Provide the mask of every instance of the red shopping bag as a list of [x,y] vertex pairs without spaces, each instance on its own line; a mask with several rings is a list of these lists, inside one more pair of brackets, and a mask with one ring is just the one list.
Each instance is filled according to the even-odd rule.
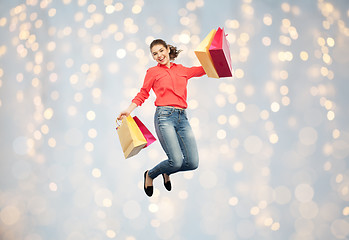
[[230,52],[229,43],[226,38],[225,31],[224,33],[224,28],[222,29],[219,27],[211,43],[209,50],[214,65],[219,77],[232,77],[232,68]]
[[153,143],[153,142],[157,140],[156,139],[143,123],[141,122],[137,116],[132,117],[138,126],[143,135],[147,141],[147,143],[144,147],[144,148],[148,146]]

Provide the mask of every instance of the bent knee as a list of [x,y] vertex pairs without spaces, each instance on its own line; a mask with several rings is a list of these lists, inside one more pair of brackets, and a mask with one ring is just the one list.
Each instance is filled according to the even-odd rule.
[[181,158],[177,158],[179,159],[172,159],[169,163],[170,167],[176,170],[180,169],[183,163],[183,159]]
[[197,162],[193,163],[192,162],[189,166],[190,170],[194,170],[198,168],[199,164],[198,160]]
[[194,170],[198,168],[199,164],[199,159],[198,157],[195,157],[191,158],[187,167],[188,167],[188,170]]

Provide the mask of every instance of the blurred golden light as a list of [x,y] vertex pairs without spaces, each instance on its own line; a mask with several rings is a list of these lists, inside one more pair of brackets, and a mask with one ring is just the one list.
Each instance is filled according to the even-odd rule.
[[92,172],[91,173],[94,178],[100,178],[101,176],[101,170],[97,168],[92,169]]
[[282,80],[286,80],[288,77],[288,72],[286,70],[282,70],[281,72],[280,70],[280,77]]
[[48,120],[52,118],[53,116],[53,109],[51,108],[47,108],[44,112],[44,118]]
[[121,11],[123,8],[124,7],[122,3],[119,2],[115,4],[115,10],[117,11]]
[[16,206],[9,205],[2,207],[2,208],[0,212],[0,218],[4,225],[10,226],[15,224],[19,221],[21,217],[21,213],[19,209]]
[[330,55],[326,54],[323,54],[323,58],[322,58],[325,63],[329,65],[332,63],[332,59]]
[[126,50],[124,49],[118,49],[116,53],[116,56],[121,59],[123,59],[126,55]]
[[120,41],[124,38],[124,34],[122,32],[118,32],[114,34],[114,38],[116,41]]
[[300,55],[299,53],[301,59],[304,61],[307,61],[309,57],[307,52],[305,51],[301,51]]
[[74,74],[72,75],[71,75],[69,79],[71,84],[74,85],[78,83],[79,79],[78,75]]
[[112,230],[107,230],[106,232],[106,236],[109,238],[115,238],[116,236],[116,232]]
[[260,212],[260,211],[259,207],[255,206],[250,209],[250,214],[256,216],[254,215],[258,215]]
[[220,115],[219,117],[218,115],[218,119],[217,122],[222,125],[226,123],[227,121],[227,117],[224,115]]
[[51,8],[48,12],[48,14],[50,17],[54,17],[56,14],[56,9],[55,8]]
[[339,130],[338,129],[334,129],[332,132],[332,137],[335,139],[339,138],[341,134]]
[[320,36],[317,40],[319,46],[324,46],[326,42],[324,38],[321,37]]
[[280,223],[276,222],[271,225],[271,230],[276,231],[280,229]]
[[332,111],[328,111],[327,115],[327,119],[330,121],[334,120],[335,116],[335,113]]
[[67,110],[68,115],[73,116],[75,116],[77,113],[77,108],[74,106],[69,106]]
[[4,27],[5,26],[7,22],[7,18],[6,17],[2,17],[1,19],[0,17],[0,27]]
[[238,173],[239,172],[241,172],[243,170],[244,166],[242,162],[234,162],[233,166],[233,170]]
[[279,42],[284,45],[289,46],[290,46],[292,42],[291,40],[292,39],[286,36],[282,35],[279,37]]
[[188,2],[187,1],[186,8],[190,11],[194,11],[196,9],[196,5],[195,2],[190,2],[192,1]]
[[289,97],[287,96],[283,96],[281,100],[281,102],[284,106],[288,106],[289,105],[291,101]]
[[116,9],[115,10],[115,6],[111,5],[107,5],[105,8],[105,12],[108,14],[112,14]]
[[84,26],[89,29],[90,27],[91,29],[94,25],[94,21],[91,19],[87,19],[85,22]]
[[239,203],[239,199],[236,197],[231,197],[228,202],[229,202],[229,205],[234,206],[235,206]]
[[262,110],[260,113],[260,115],[261,119],[266,120],[269,118],[269,112],[266,110]]
[[94,144],[90,142],[87,142],[85,145],[85,150],[89,152],[92,152],[94,149]]
[[88,130],[88,136],[91,138],[96,138],[97,134],[97,130],[93,128],[92,128]]
[[224,95],[220,94],[218,94],[217,96],[216,94],[215,101],[217,105],[217,106],[222,107],[224,107],[226,104],[226,99]]
[[263,45],[266,46],[270,46],[271,45],[271,41],[270,37],[263,37],[262,40]]
[[269,138],[270,143],[275,144],[278,142],[279,138],[277,134],[275,133],[274,133],[270,135]]
[[264,225],[268,227],[272,225],[274,221],[273,220],[273,219],[269,217],[270,218],[265,218],[264,223]]
[[91,121],[94,120],[95,120],[96,115],[94,111],[90,110],[92,111],[88,111],[86,115],[86,118]]
[[225,23],[228,28],[237,29],[241,26],[240,25],[239,21],[235,20],[226,20],[226,23]]
[[83,96],[82,93],[78,93],[74,94],[74,100],[77,102],[81,102],[83,100]]
[[254,13],[254,9],[251,5],[247,4],[242,4],[242,8],[241,6],[243,13],[246,13],[244,14],[248,15],[252,16]]
[[246,108],[246,105],[242,102],[240,102],[236,104],[236,110],[239,112],[244,112]]
[[104,53],[102,48],[99,46],[93,46],[92,45],[91,50],[92,55],[96,58],[100,58],[102,57]]
[[296,28],[291,26],[290,28],[289,26],[288,32],[289,30],[290,37],[295,40],[298,39],[298,33],[296,29]]
[[282,23],[283,27],[288,28],[291,26],[291,23],[289,19],[282,19]]
[[59,96],[60,96],[58,91],[53,91],[50,95],[51,99],[55,101],[56,100],[58,100]]
[[132,8],[132,13],[137,14],[138,14],[142,11],[142,7],[141,6],[136,4],[136,6],[135,4]]
[[324,107],[328,110],[329,110],[333,108],[333,102],[329,100],[326,100],[324,104]]
[[155,213],[159,211],[159,206],[157,204],[153,203],[151,203],[148,208],[148,209],[151,213]]
[[184,190],[183,190],[181,191],[180,191],[178,195],[179,197],[179,199],[184,200],[188,198],[188,192]]
[[56,140],[55,139],[51,137],[51,138],[48,139],[48,145],[53,148],[56,146]]
[[235,75],[235,77],[239,79],[244,77],[244,71],[243,70],[238,68],[239,69],[237,69],[234,71]]
[[280,93],[283,95],[287,95],[289,91],[288,87],[285,85],[284,85],[280,87]]
[[217,131],[217,138],[220,139],[225,139],[226,137],[226,131],[222,129],[221,129]]
[[270,107],[271,109],[271,111],[276,112],[278,112],[280,109],[280,104],[276,102],[273,102]]
[[335,43],[335,40],[333,38],[329,37],[327,39],[327,45],[330,47],[334,47]]
[[290,12],[291,8],[289,4],[290,3],[282,3],[281,5],[281,9],[285,12]]
[[35,131],[33,134],[34,139],[39,140],[42,138],[42,135],[40,131]]
[[240,34],[240,39],[244,42],[248,42],[250,38],[248,33],[244,33],[246,32]]
[[263,18],[263,23],[268,26],[271,26],[272,24],[272,15],[268,14],[265,14]]
[[49,184],[49,187],[50,191],[56,192],[58,189],[58,187],[56,183],[52,182]]
[[102,93],[100,88],[95,88],[92,90],[92,94],[93,98],[100,98]]
[[179,39],[181,43],[188,44],[190,41],[190,34],[188,33],[182,33],[181,35],[180,33]]
[[349,216],[349,207],[344,207],[343,211],[342,212],[343,216]]

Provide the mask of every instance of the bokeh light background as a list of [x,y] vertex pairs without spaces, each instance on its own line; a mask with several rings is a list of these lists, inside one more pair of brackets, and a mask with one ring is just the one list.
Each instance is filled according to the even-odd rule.
[[[349,173],[348,169],[349,141],[348,77],[349,55],[349,2],[345,0],[276,1],[272,0],[195,0],[191,1],[137,0],[120,1],[112,0],[97,1],[77,0],[1,0],[0,5],[0,73],[1,158],[0,179],[0,239],[5,240],[37,240],[56,239],[79,240],[123,239],[127,240],[148,239],[300,239],[349,239]],[[124,160],[115,127],[115,118],[129,103],[141,87],[146,69],[156,64],[151,58],[148,47],[153,38],[162,38],[183,50],[176,62],[188,66],[199,65],[193,51],[210,30],[219,26],[224,27],[230,44],[234,71],[234,78],[214,79],[205,77],[189,80],[189,114],[199,147],[200,165],[197,171],[172,175],[173,191],[167,192],[163,187],[161,178],[155,179],[155,195],[150,199],[143,193],[143,172],[166,158],[158,141],[132,159]],[[154,93],[145,104],[133,112],[153,131]]]

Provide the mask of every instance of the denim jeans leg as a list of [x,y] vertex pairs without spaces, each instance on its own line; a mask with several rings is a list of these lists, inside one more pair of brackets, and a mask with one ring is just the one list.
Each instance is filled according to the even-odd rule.
[[165,173],[169,175],[181,171],[194,170],[198,165],[198,157],[197,148],[194,136],[184,110],[181,110],[169,107],[157,107],[157,109],[154,118],[155,127],[158,138],[168,158],[168,159],[161,162],[149,171],[149,176],[154,179],[159,175]]
[[187,171],[196,169],[198,167],[199,159],[197,147],[195,137],[186,115],[184,115],[182,119],[181,117],[181,122],[179,125],[177,132],[180,145],[183,156],[183,163],[181,167],[178,171]]

